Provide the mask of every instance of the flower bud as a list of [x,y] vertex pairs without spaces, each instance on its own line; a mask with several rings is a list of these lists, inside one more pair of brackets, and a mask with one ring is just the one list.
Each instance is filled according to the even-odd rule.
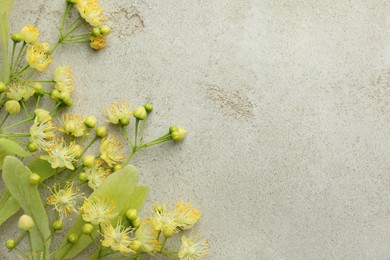
[[119,120],[122,126],[126,126],[129,125],[130,121],[128,118],[122,118]]
[[53,89],[50,93],[50,98],[55,101],[59,101],[60,97],[60,93],[57,89]]
[[78,178],[80,181],[84,183],[88,181],[88,176],[85,172],[81,172],[83,173],[80,173]]
[[113,167],[113,171],[116,172],[120,170],[121,168],[122,170],[122,165],[118,164]]
[[34,185],[38,185],[40,183],[41,179],[40,175],[39,175],[36,173],[32,173],[29,177],[29,179],[30,183]]
[[35,89],[35,94],[38,96],[42,96],[40,97],[44,96],[45,92],[45,90],[42,85],[43,84],[37,83],[35,83],[30,86],[34,89]]
[[67,238],[68,242],[72,244],[76,243],[79,239],[78,235],[75,233],[70,233]]
[[44,109],[35,109],[34,112],[35,116],[36,116],[38,121],[41,122],[46,122],[50,120],[51,120],[50,112]]
[[94,229],[94,226],[88,223],[87,223],[83,225],[82,229],[83,233],[88,235],[92,233]]
[[91,40],[90,45],[91,48],[97,51],[99,51],[103,49],[103,48],[107,46],[107,42],[105,37],[101,35],[97,37],[93,37],[89,40]]
[[97,136],[102,138],[106,136],[107,134],[107,128],[103,126],[100,126],[96,128],[96,134]]
[[185,137],[187,133],[187,131],[186,130],[182,128],[178,128],[178,130],[171,133],[172,139],[177,142],[180,141],[185,138]]
[[92,128],[96,127],[97,121],[97,120],[95,116],[88,116],[84,121],[84,125],[88,127],[88,128]]
[[95,38],[96,37],[100,36],[101,32],[99,28],[96,27],[92,29],[92,34]]
[[145,106],[144,107],[147,113],[148,113],[152,112],[153,108],[153,105],[148,103],[143,105]]
[[25,231],[29,231],[31,229],[35,226],[35,224],[32,218],[28,215],[24,214],[19,219],[18,224],[18,228]]
[[16,43],[21,42],[23,39],[21,34],[19,33],[13,33],[11,36],[12,41]]
[[79,145],[74,145],[73,148],[72,152],[74,152],[76,158],[80,158],[80,156],[81,156],[83,152],[83,148]]
[[142,221],[141,217],[139,216],[137,216],[136,219],[131,221],[131,225],[135,228],[137,228],[141,225]]
[[15,248],[16,244],[15,240],[10,239],[6,241],[5,245],[7,249],[11,250]]
[[76,126],[74,122],[72,121],[67,121],[64,125],[64,127],[63,125],[64,131],[65,133],[70,135],[76,131]]
[[52,226],[54,230],[62,230],[63,228],[63,222],[61,220],[57,220],[53,222]]
[[130,245],[130,249],[137,253],[141,252],[142,247],[142,243],[138,240],[134,240],[132,241],[131,241]]
[[169,133],[174,133],[172,132],[178,131],[178,127],[174,126],[170,126],[172,127],[169,127]]
[[90,168],[94,167],[95,163],[95,157],[92,155],[87,155],[83,157],[82,160],[84,166],[88,168]]
[[0,93],[4,92],[8,89],[7,88],[4,82],[0,82]]
[[29,26],[24,26],[20,31],[21,38],[28,44],[32,44],[32,43],[36,42],[37,39],[39,35],[39,31],[38,30],[35,26],[31,25],[27,25]]
[[174,230],[166,228],[164,229],[163,229],[162,233],[165,238],[170,238],[175,235],[175,234]]
[[137,218],[138,214],[137,209],[130,209],[128,210],[127,210],[125,214],[127,218],[131,221],[133,221]]
[[21,108],[20,109],[20,105],[19,102],[18,102],[14,100],[10,100],[5,103],[5,109],[9,114],[14,115],[15,115],[19,113]]
[[30,152],[34,152],[38,150],[39,147],[37,143],[35,142],[29,142],[27,146],[27,147]]
[[59,95],[59,99],[64,103],[68,102],[67,101],[71,99],[70,92],[68,91],[61,91]]
[[68,99],[67,99],[63,101],[66,106],[68,107],[72,107],[73,103],[73,102],[70,98]]
[[110,34],[111,30],[112,29],[108,26],[104,25],[100,27],[100,33],[104,36],[106,36]]
[[133,116],[137,119],[142,120],[146,119],[147,115],[146,109],[142,106],[141,106],[137,108],[133,111]]

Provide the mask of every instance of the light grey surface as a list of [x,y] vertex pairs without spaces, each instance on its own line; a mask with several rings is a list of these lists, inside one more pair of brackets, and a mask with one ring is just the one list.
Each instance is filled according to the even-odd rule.
[[[390,259],[390,132],[390,1],[368,0],[349,1],[345,0],[277,0],[151,1],[102,1],[113,29],[108,48],[98,53],[91,52],[87,46],[64,46],[56,57],[56,64],[72,64],[77,80],[77,96],[74,109],[100,116],[101,108],[114,100],[126,99],[136,106],[146,101],[153,103],[156,109],[150,124],[149,136],[155,136],[165,131],[165,125],[178,124],[189,130],[188,139],[181,145],[165,145],[137,154],[134,163],[142,173],[141,182],[151,186],[148,207],[153,202],[173,203],[178,200],[190,201],[202,210],[203,218],[198,227],[212,244],[211,259]],[[43,39],[53,35],[63,5],[62,1],[16,1],[12,21],[15,31],[25,24],[34,23],[41,29]],[[1,228],[1,238],[9,234],[10,226]]]

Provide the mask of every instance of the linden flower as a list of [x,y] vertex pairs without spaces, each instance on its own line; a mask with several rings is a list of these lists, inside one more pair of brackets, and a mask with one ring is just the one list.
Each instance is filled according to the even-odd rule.
[[22,101],[20,100],[26,101],[32,96],[33,96],[35,92],[34,88],[33,88],[29,86],[21,85],[17,83],[13,83],[8,86],[6,96],[10,99],[18,101]]
[[145,222],[140,225],[140,227],[136,230],[135,234],[136,240],[134,240],[139,246],[138,250],[135,251],[138,252],[143,252],[147,253],[152,254],[153,251],[157,251],[159,250],[161,246],[159,242],[156,238],[156,232],[153,228],[152,226]]
[[122,119],[127,119],[132,116],[132,111],[130,110],[130,106],[126,101],[122,101],[118,103],[112,103],[111,106],[105,107],[104,111],[107,117],[107,122],[110,122],[114,124],[118,124],[121,118]]
[[91,189],[96,190],[104,181],[109,175],[109,170],[106,170],[98,166],[94,166],[93,168],[85,168],[85,170],[84,170],[87,176],[88,181],[88,185]]
[[112,250],[121,252],[122,253],[128,253],[133,252],[129,247],[131,241],[130,234],[132,233],[132,229],[130,228],[123,227],[121,224],[121,220],[120,219],[115,227],[114,228],[111,224],[103,225],[103,241],[101,242],[104,247],[111,247]]
[[62,117],[60,121],[62,127],[58,129],[60,131],[73,136],[78,137],[84,136],[87,130],[87,128],[84,123],[85,117],[78,114],[64,114],[66,115],[62,115]]
[[100,158],[103,160],[112,168],[113,164],[118,164],[122,162],[124,158],[124,154],[121,150],[123,146],[122,142],[121,142],[113,136],[109,135],[103,139],[101,143],[101,145],[99,149],[100,154]]
[[55,89],[59,90],[60,91],[67,91],[71,93],[75,90],[74,83],[73,74],[70,66],[60,66],[54,71],[53,75],[53,79],[55,82]]
[[50,121],[42,122],[38,121],[38,118],[36,117],[33,124],[30,128],[30,139],[29,137],[30,142],[35,142],[41,149],[48,150],[53,147],[52,146],[53,143],[49,142],[56,136],[54,132],[55,131],[55,127],[53,127]]
[[35,26],[31,25],[26,25],[28,26],[24,26],[19,32],[22,38],[26,43],[30,44],[35,43],[39,35],[39,31],[38,30]]
[[103,12],[104,11],[102,7],[100,5],[98,0],[77,0],[75,4],[76,9],[77,9],[80,14],[81,17],[85,19],[85,21],[91,25],[92,26],[100,26],[105,19],[106,21],[106,17]]
[[165,234],[170,234],[170,235],[178,232],[177,228],[179,224],[176,212],[172,211],[164,210],[161,212],[159,211],[155,211],[153,216],[150,220],[149,218],[149,223],[153,226],[156,231],[162,231],[164,235]]
[[73,212],[77,212],[76,207],[75,209],[76,204],[76,200],[82,196],[82,194],[74,191],[73,188],[73,182],[71,183],[68,182],[64,188],[62,189],[57,189],[57,187],[54,187],[53,191],[51,188],[52,195],[50,195],[47,199],[47,204],[52,205],[53,205],[55,210],[59,213],[61,221],[64,217],[65,217],[69,215]]
[[106,198],[102,198],[96,197],[91,199],[89,198],[85,200],[81,208],[80,209],[82,212],[82,217],[84,221],[92,223],[93,225],[97,225],[103,223],[109,223],[114,216],[112,212],[115,207],[114,206],[113,202]]
[[209,245],[207,241],[208,240],[203,239],[201,235],[194,236],[192,232],[191,235],[187,238],[184,234],[181,239],[182,243],[178,254],[180,260],[196,260],[205,259],[208,255],[209,249]]
[[41,72],[45,71],[50,63],[52,62],[52,58],[51,57],[48,53],[50,49],[48,44],[46,43],[42,43],[40,44],[36,43],[33,45],[28,46],[26,53],[26,59],[29,65],[33,68]]
[[102,36],[97,36],[99,37],[91,37],[90,40],[90,47],[95,50],[98,51],[102,49],[107,46],[107,44],[106,37]]
[[71,170],[74,170],[75,168],[73,164],[77,161],[76,157],[77,158],[79,154],[79,149],[75,142],[70,143],[70,145],[66,146],[65,142],[63,139],[60,141],[55,141],[53,145],[53,148],[48,151],[48,154],[39,156],[41,159],[46,160],[50,163],[53,169],[65,167]]
[[201,215],[199,210],[192,207],[190,203],[189,203],[180,202],[176,204],[176,209],[178,225],[184,230],[187,230],[193,227],[198,220],[200,219]]

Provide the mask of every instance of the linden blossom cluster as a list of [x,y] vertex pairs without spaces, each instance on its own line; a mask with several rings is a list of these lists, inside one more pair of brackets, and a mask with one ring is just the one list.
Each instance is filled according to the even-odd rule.
[[[34,25],[27,25],[11,36],[13,43],[11,57],[1,57],[10,61],[9,74],[0,84],[0,103],[1,107],[0,124],[0,168],[6,189],[0,197],[0,225],[22,208],[24,214],[20,217],[17,226],[22,231],[18,238],[5,241],[5,248],[16,253],[19,258],[46,260],[51,259],[66,259],[74,257],[91,244],[95,244],[96,252],[92,254],[90,259],[100,259],[111,255],[139,260],[145,255],[153,256],[162,255],[171,259],[205,259],[209,251],[209,243],[193,228],[201,216],[200,211],[188,203],[180,202],[173,207],[155,205],[154,210],[143,220],[139,214],[149,189],[145,186],[138,186],[138,173],[130,163],[137,151],[169,141],[180,142],[185,138],[187,132],[184,128],[172,126],[160,137],[145,142],[146,122],[154,109],[151,103],[132,108],[127,101],[115,102],[104,108],[106,122],[116,127],[118,131],[109,132],[107,127],[98,123],[94,115],[84,116],[77,113],[63,113],[73,102],[73,94],[76,87],[71,66],[58,66],[45,81],[35,74],[47,72],[53,60],[52,54],[61,43],[81,43],[88,42],[93,49],[99,50],[106,46],[106,37],[110,32],[110,28],[103,24],[106,19],[102,8],[97,0],[67,0],[65,12],[61,19],[58,39],[53,48],[46,42],[39,42],[39,31]],[[181,235],[181,245],[179,249],[169,248],[169,241],[183,231],[188,233]],[[63,244],[54,249],[50,248],[51,239],[60,239],[63,235]],[[88,25],[91,33],[74,35],[81,25]],[[75,20],[66,22],[73,7],[80,14]],[[19,246],[25,241],[26,236],[30,252],[23,252]],[[67,235],[59,231],[70,225]],[[47,206],[53,210],[54,214],[46,214]],[[23,157],[23,162],[14,156]],[[50,100],[54,103],[49,109]],[[71,222],[74,216],[77,221]],[[97,149],[92,150],[97,143]]]

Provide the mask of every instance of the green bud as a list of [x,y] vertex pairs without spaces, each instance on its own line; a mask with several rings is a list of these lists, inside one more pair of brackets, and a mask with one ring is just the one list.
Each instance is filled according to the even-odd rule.
[[148,103],[143,105],[145,106],[144,107],[147,113],[148,113],[152,112],[153,108],[153,105]]
[[5,245],[7,249],[11,250],[15,248],[16,244],[15,240],[10,239],[6,241]]
[[76,243],[79,239],[78,235],[75,233],[70,233],[67,238],[68,242],[72,244]]
[[102,31],[98,28],[96,27],[92,29],[92,34],[95,38],[96,37],[100,36],[101,32]]
[[41,84],[37,82],[37,83],[32,84],[31,87],[35,89],[35,94],[38,96],[42,96],[40,97],[44,96],[45,92],[45,90],[42,85],[43,84]]
[[141,225],[142,221],[141,217],[139,216],[137,216],[136,219],[131,221],[131,225],[135,228],[137,228]]
[[36,109],[35,108],[34,113],[37,118],[39,122],[46,122],[50,120],[51,119],[50,112],[44,109]]
[[121,168],[122,170],[122,165],[118,164],[113,167],[113,171],[116,172],[120,170]]
[[40,183],[41,179],[40,175],[39,175],[36,173],[32,173],[29,177],[29,179],[30,183],[34,185],[38,185]]
[[100,126],[96,128],[96,134],[97,136],[102,138],[106,136],[107,134],[107,128],[103,126]]
[[176,126],[173,126],[169,127],[169,133],[174,133],[172,132],[178,131],[178,127]]
[[131,241],[130,245],[130,249],[137,253],[141,252],[142,247],[142,243],[138,240],[134,240],[132,241]]
[[128,210],[127,210],[125,214],[127,218],[131,221],[135,220],[137,218],[138,214],[137,209],[130,209]]
[[6,83],[0,82],[0,93],[5,92],[7,90],[7,86],[4,84]]
[[90,168],[94,167],[95,163],[95,157],[92,155],[87,155],[82,158],[83,165],[89,168]]
[[50,93],[50,98],[55,101],[59,101],[60,99],[60,93],[57,89],[53,89]]
[[94,229],[94,226],[88,223],[86,224],[84,224],[82,228],[83,233],[88,235],[92,233]]
[[163,229],[162,233],[165,238],[170,238],[175,235],[175,234],[174,230],[165,228],[166,229]]
[[18,228],[25,231],[29,231],[31,229],[35,226],[34,220],[28,215],[25,214],[21,216],[18,221]]
[[27,147],[30,152],[34,152],[38,150],[39,147],[37,143],[33,142],[29,142],[27,146]]
[[104,36],[106,36],[110,34],[111,30],[112,29],[108,26],[104,25],[100,27],[100,33]]
[[70,99],[67,99],[63,101],[66,106],[68,107],[72,107],[73,103],[74,102]]
[[133,111],[133,116],[137,119],[142,120],[146,119],[147,115],[146,109],[142,106],[137,108]]
[[85,126],[89,127],[87,128],[92,128],[96,127],[97,121],[96,117],[94,116],[91,116],[87,117],[84,121]]
[[76,158],[80,158],[80,156],[81,156],[83,152],[83,148],[79,145],[75,145],[74,144],[72,152],[73,151],[74,153]]
[[15,115],[19,113],[21,108],[19,102],[14,100],[10,100],[5,103],[5,110],[11,115]]
[[185,137],[187,133],[187,131],[186,130],[182,128],[178,128],[178,130],[171,133],[172,139],[177,142],[180,141],[185,138]]
[[69,91],[61,91],[59,95],[59,98],[63,103],[68,104],[66,103],[71,102],[71,96]]
[[63,222],[61,220],[57,220],[53,222],[52,226],[54,230],[62,230],[63,228]]
[[122,118],[119,120],[122,126],[126,126],[129,125],[130,121],[128,118]]
[[23,41],[23,38],[21,34],[19,33],[13,33],[11,36],[12,41],[14,41],[16,43]]
[[76,126],[74,122],[72,121],[67,121],[64,125],[63,127],[66,134],[70,134],[69,135],[76,131]]
[[84,172],[83,172],[79,174],[78,179],[82,182],[84,183],[88,181],[88,175]]

